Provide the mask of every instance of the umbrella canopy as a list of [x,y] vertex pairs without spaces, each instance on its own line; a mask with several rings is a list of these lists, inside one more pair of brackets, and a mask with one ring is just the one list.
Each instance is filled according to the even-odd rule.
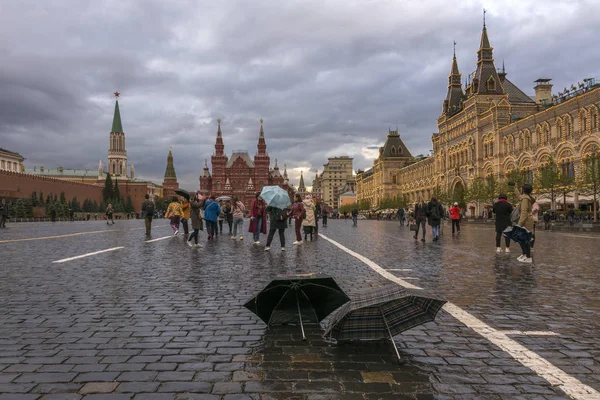
[[217,203],[219,201],[231,201],[231,197],[227,196],[221,196],[217,198],[216,199]]
[[300,320],[302,331],[304,337],[302,321],[303,315],[310,317],[314,316],[315,322],[320,322],[328,315],[338,308],[350,301],[349,297],[345,294],[332,277],[321,274],[304,274],[302,275],[289,275],[279,276],[271,282],[253,298],[247,302],[244,306],[254,313],[268,325],[279,322],[286,322]]
[[176,188],[175,193],[189,200],[190,198],[190,193],[187,191],[183,189],[177,189]]
[[414,327],[434,320],[435,316],[446,301],[426,294],[421,290],[406,289],[394,284],[387,285],[359,294],[353,298],[351,302],[345,305],[331,315],[326,328],[326,335],[338,340],[377,339],[390,338],[395,347],[393,336]]
[[262,190],[260,195],[268,206],[277,208],[281,209],[285,209],[292,204],[291,203],[288,192],[278,186],[264,186]]
[[503,231],[503,235],[508,238],[518,243],[529,243],[532,239],[532,233],[527,229],[520,226],[516,225],[514,226],[509,226]]

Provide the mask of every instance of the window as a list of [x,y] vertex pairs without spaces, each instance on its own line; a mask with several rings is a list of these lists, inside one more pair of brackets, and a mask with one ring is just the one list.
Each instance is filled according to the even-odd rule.
[[492,140],[489,144],[489,156],[492,157],[494,156],[494,143]]
[[575,177],[574,166],[572,162],[570,161],[564,161],[561,165],[561,172],[563,176],[568,178],[569,179],[574,179]]
[[487,82],[487,90],[490,91],[495,91],[496,89],[496,83],[493,77],[490,76],[490,77]]
[[2,160],[0,166],[1,164],[1,169],[4,170],[5,168],[5,162],[6,161]]
[[221,182],[219,181],[217,181],[216,185],[216,189],[219,190],[221,189]]
[[392,155],[396,155],[396,149],[393,145],[391,148],[391,153]]

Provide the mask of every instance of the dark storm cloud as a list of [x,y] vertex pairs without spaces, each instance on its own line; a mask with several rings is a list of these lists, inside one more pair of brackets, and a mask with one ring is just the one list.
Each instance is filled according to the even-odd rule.
[[120,104],[129,162],[136,165],[136,175],[162,182],[169,145],[173,147],[176,170],[183,187],[196,188],[204,162],[213,153],[217,119],[221,117],[226,151],[245,149],[254,155],[259,131],[259,118],[263,118],[269,154],[287,166],[295,184],[302,169],[309,184],[328,156],[352,155],[355,169],[370,167],[389,128],[397,127],[412,154],[427,154],[445,93],[452,54],[452,42],[456,39],[458,62],[464,77],[474,70],[481,29],[481,9],[488,8],[488,30],[498,68],[504,59],[509,78],[529,94],[533,94],[532,81],[541,76],[553,77],[556,91],[588,76],[597,76],[598,54],[590,50],[596,30],[591,1],[548,2],[518,1],[451,2],[341,1],[234,1],[212,2],[182,1],[46,1],[3,2],[0,18],[0,146],[23,153],[27,166],[35,165],[96,168],[100,158],[106,163],[108,140],[114,105],[111,93],[118,89],[122,94]]

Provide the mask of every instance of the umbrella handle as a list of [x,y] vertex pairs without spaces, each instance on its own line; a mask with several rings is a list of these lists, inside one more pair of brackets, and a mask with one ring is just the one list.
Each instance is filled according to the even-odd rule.
[[392,343],[399,361],[401,361],[401,358],[394,340],[388,325],[385,315],[381,309],[381,307],[379,307],[379,310],[381,314]]
[[295,294],[297,303],[297,307],[299,316],[300,323],[302,335],[304,341],[306,340],[305,333],[304,331],[302,317],[299,303],[298,296],[298,292],[299,291],[295,290]]

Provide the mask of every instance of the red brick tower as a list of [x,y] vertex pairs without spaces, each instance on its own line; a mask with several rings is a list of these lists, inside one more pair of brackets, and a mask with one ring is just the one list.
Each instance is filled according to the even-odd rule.
[[172,147],[170,148],[168,156],[166,169],[163,182],[163,197],[168,199],[175,196],[175,190],[179,188],[179,186],[176,175],[173,162]]
[[215,154],[211,157],[212,171],[212,183],[210,192],[217,195],[224,190],[226,179],[227,181],[226,167],[228,159],[224,152],[224,146],[221,129],[221,120],[217,119],[218,125],[217,136],[215,146]]
[[270,175],[269,171],[270,165],[270,158],[266,151],[267,146],[265,140],[263,126],[263,121],[261,118],[260,123],[259,139],[257,146],[258,151],[254,158],[254,174],[253,181],[255,190],[260,191],[263,186],[270,185]]

